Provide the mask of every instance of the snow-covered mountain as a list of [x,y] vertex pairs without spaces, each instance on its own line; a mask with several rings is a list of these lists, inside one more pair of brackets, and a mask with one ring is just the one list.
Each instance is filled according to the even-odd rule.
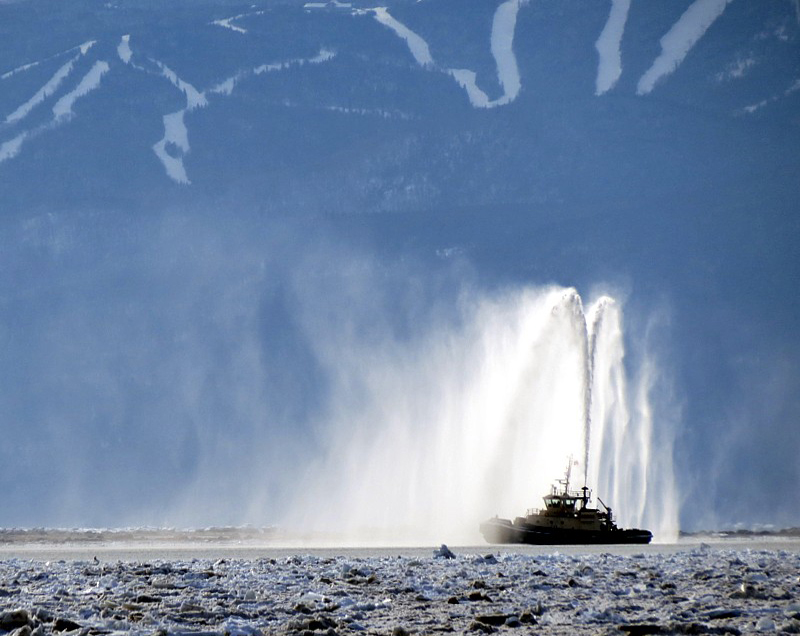
[[[135,3],[20,3],[5,5],[2,86],[2,196],[8,207],[29,210],[32,205],[140,205],[143,191],[173,201],[245,187],[290,207],[301,182],[306,196],[327,212],[350,212],[355,204],[376,211],[407,210],[444,202],[538,201],[553,206],[565,198],[556,179],[568,166],[580,182],[608,188],[641,174],[619,175],[624,156],[608,156],[632,137],[653,154],[650,179],[663,183],[662,172],[692,164],[699,150],[714,155],[730,131],[790,117],[797,104],[797,8],[792,2],[730,4],[724,0],[652,6],[627,2],[541,3],[516,1],[499,3],[405,2],[387,8],[347,3],[277,3],[248,7],[181,6],[150,11]],[[666,141],[692,144],[671,162],[656,150]],[[705,129],[712,147],[704,149],[691,125]]]
[[[487,289],[556,283],[587,290],[610,289],[625,298],[631,348],[649,337],[658,342],[664,416],[678,423],[676,447],[686,527],[741,522],[800,523],[797,511],[785,508],[785,486],[799,482],[800,307],[792,286],[800,277],[800,2],[796,0],[565,1],[431,0],[382,2],[188,2],[23,0],[0,2],[0,415],[5,441],[0,452],[0,488],[11,498],[0,524],[119,523],[130,499],[162,511],[204,463],[232,462],[266,424],[251,415],[269,412],[270,446],[307,453],[316,443],[310,416],[330,388],[295,324],[298,284],[327,295],[362,270],[379,313],[359,311],[359,329],[384,320],[402,340],[466,285]],[[203,485],[210,500],[226,498],[232,489],[223,469]],[[347,293],[325,305],[336,323],[346,309]],[[240,491],[261,474],[252,465],[241,475]],[[145,498],[167,480],[176,487]]]

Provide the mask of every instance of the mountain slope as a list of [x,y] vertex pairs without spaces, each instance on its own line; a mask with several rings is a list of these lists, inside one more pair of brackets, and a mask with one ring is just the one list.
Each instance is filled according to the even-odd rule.
[[[800,357],[797,339],[800,309],[791,284],[799,278],[797,201],[800,190],[800,6],[797,1],[557,2],[428,0],[421,2],[355,3],[160,3],[27,0],[0,4],[0,320],[4,342],[0,397],[7,437],[0,482],[16,498],[4,525],[75,519],[70,506],[104,524],[119,522],[124,511],[107,503],[170,479],[178,484],[153,505],[163,510],[224,438],[231,463],[269,418],[270,435],[302,448],[316,444],[311,414],[331,389],[295,322],[294,270],[348,267],[350,248],[363,267],[384,273],[371,282],[398,334],[413,332],[418,302],[425,317],[439,297],[455,301],[459,284],[490,289],[555,282],[587,290],[610,287],[626,297],[630,351],[649,335],[660,343],[660,358],[672,395],[664,409],[678,420],[676,456],[688,502],[681,513],[685,526],[762,521],[798,524],[795,512],[783,508],[780,486],[798,481]],[[64,448],[84,466],[68,489],[75,504],[49,485],[64,477],[52,460]],[[138,469],[152,447],[164,448],[166,464],[143,476]],[[87,490],[105,473],[118,476],[91,501],[81,511]],[[30,455],[47,465],[42,479],[22,480]],[[405,277],[420,281],[417,300],[403,291]],[[41,515],[21,508],[32,495],[42,502]],[[247,489],[218,477],[220,493]],[[247,385],[250,405],[227,397]]]

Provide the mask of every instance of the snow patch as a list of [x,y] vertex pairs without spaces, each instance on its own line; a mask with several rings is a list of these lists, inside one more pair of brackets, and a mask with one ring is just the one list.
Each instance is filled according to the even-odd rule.
[[756,65],[756,60],[753,56],[746,58],[739,58],[728,66],[725,70],[717,74],[716,77],[717,82],[721,82],[743,78],[749,69]]
[[20,106],[5,119],[6,123],[15,123],[25,118],[33,108],[55,93],[58,88],[70,73],[80,56],[76,56],[59,68],[56,72],[30,99]]
[[117,52],[119,57],[125,64],[129,64],[132,57],[132,51],[130,47],[130,36],[131,35],[127,34],[122,36],[121,40],[117,48]]
[[599,57],[598,70],[596,82],[596,95],[601,95],[612,89],[622,74],[621,51],[621,42],[630,7],[630,0],[612,0],[612,4],[608,19],[602,31],[595,44]]
[[231,95],[237,81],[244,75],[239,74],[238,75],[230,77],[208,90],[209,93],[214,94],[222,94],[227,96]]
[[349,8],[353,5],[348,2],[341,2],[337,0],[330,0],[326,2],[306,2],[304,5],[304,9],[308,10],[313,9],[344,9]]
[[99,87],[102,77],[110,68],[108,63],[104,61],[97,61],[93,66],[81,80],[77,87],[57,101],[53,109],[56,121],[62,120],[73,116],[72,108],[75,102],[80,98]]
[[0,145],[0,163],[14,157],[18,154],[27,135],[27,133],[23,132],[12,139],[1,144]]
[[376,116],[385,119],[393,119],[410,120],[410,115],[399,111],[391,111],[386,109],[374,108],[360,108],[346,107],[334,105],[324,106],[323,109],[328,111],[362,116]]
[[744,113],[751,114],[764,107],[768,105],[774,98],[766,99],[751,105],[746,106],[742,109]]
[[315,64],[324,63],[322,62],[328,61],[334,58],[336,54],[335,51],[323,48],[315,57],[308,59],[308,63]]
[[288,62],[274,63],[264,64],[257,67],[253,70],[254,75],[259,75],[268,72],[279,71],[289,67],[293,63],[290,61]]
[[695,0],[666,34],[660,39],[661,53],[641,78],[637,87],[637,95],[644,95],[651,92],[659,80],[675,71],[693,47],[722,13],[727,5],[731,0]]
[[[164,136],[160,141],[153,145],[153,149],[156,155],[163,164],[168,176],[175,181],[182,184],[191,184],[183,163],[183,156],[189,152],[190,148],[188,138],[188,132],[184,120],[185,109],[164,116],[163,120],[165,132]],[[173,156],[167,149],[176,148],[181,151],[181,156]]]

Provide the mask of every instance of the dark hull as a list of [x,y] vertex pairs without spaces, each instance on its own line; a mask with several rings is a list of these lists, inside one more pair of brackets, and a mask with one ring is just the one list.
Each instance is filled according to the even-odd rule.
[[553,529],[514,523],[506,519],[494,518],[481,524],[480,530],[487,542],[497,544],[567,545],[602,544],[649,544],[652,538],[652,534],[649,530],[631,529],[616,529],[597,531]]

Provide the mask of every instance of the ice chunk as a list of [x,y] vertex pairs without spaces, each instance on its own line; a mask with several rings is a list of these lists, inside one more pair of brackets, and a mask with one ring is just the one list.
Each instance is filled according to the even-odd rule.
[[436,550],[434,550],[433,554],[434,558],[455,559],[455,554],[449,549],[447,545],[443,544]]

